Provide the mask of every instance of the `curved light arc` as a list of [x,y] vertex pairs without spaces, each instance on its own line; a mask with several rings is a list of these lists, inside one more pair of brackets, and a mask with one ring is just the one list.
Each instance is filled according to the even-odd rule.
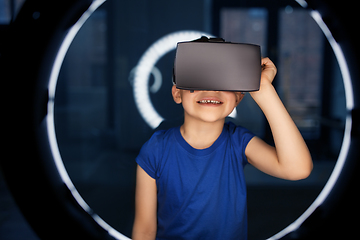
[[332,48],[339,65],[344,84],[346,101],[346,108],[348,113],[346,117],[345,123],[345,127],[344,136],[341,148],[338,159],[330,176],[324,187],[316,199],[304,213],[290,225],[281,231],[270,238],[268,238],[272,240],[279,239],[292,232],[299,228],[303,223],[325,200],[329,195],[337,181],[342,171],[347,158],[351,142],[351,138],[352,120],[350,113],[354,106],[354,99],[352,83],[350,72],[344,54],[340,45],[336,41],[332,35],[331,32],[323,20],[321,15],[318,11],[314,10],[309,13],[319,26],[326,37]]
[[139,112],[146,123],[153,129],[159,126],[164,119],[156,110],[152,104],[149,92],[149,83],[150,75],[153,70],[153,68],[160,59],[166,54],[176,48],[178,42],[187,41],[193,40],[202,36],[212,37],[212,35],[204,32],[196,31],[192,31],[179,31],[166,35],[158,40],[149,47],[147,51],[143,54],[135,68],[134,78],[133,85],[133,89],[134,99]]
[[113,237],[120,240],[128,240],[130,239],[117,231],[100,218],[97,214],[95,214],[78,192],[71,180],[67,172],[63,162],[61,156],[56,138],[54,118],[54,111],[55,95],[58,78],[61,67],[66,54],[73,40],[80,29],[93,12],[101,6],[106,0],[94,0],[93,2],[76,23],[70,28],[63,41],[56,56],[52,69],[50,76],[48,87],[49,93],[49,99],[47,107],[48,113],[46,119],[48,134],[49,141],[51,150],[53,155],[55,164],[57,168],[62,179],[78,203],[87,213],[91,215],[94,220]]

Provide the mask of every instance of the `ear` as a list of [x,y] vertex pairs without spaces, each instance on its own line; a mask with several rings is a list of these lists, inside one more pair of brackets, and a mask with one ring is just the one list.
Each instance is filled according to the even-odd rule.
[[235,107],[239,104],[244,97],[245,95],[245,93],[241,92],[237,92],[233,93],[235,94]]
[[180,104],[182,101],[180,91],[180,89],[176,88],[176,85],[173,85],[172,90],[172,95],[175,102],[175,103]]

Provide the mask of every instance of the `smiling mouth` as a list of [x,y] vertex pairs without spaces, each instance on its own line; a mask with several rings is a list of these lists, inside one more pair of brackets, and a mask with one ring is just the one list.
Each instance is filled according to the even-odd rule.
[[222,104],[222,102],[215,100],[200,100],[202,101],[198,101],[197,103],[206,104]]

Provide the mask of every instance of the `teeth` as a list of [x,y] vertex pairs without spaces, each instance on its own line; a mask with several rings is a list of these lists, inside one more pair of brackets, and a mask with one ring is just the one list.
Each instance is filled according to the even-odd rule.
[[202,100],[198,102],[201,103],[209,103],[216,104],[220,104],[221,102],[214,100]]

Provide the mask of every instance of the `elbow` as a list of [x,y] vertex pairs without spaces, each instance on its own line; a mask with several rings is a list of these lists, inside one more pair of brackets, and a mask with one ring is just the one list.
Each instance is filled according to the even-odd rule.
[[291,166],[288,166],[287,170],[285,171],[286,173],[284,179],[290,180],[292,181],[296,181],[305,179],[309,177],[312,171],[313,167],[313,163],[311,158],[309,155],[309,157],[298,159],[296,162],[298,163]]
[[309,177],[311,173],[312,169],[310,170],[302,171],[294,175],[290,180],[295,181],[303,180]]
[[290,177],[289,175],[289,180],[295,181],[302,180],[303,180],[309,177],[311,173],[313,168],[313,164],[310,158],[309,164],[305,165],[307,166],[302,166],[302,167],[297,169]]

